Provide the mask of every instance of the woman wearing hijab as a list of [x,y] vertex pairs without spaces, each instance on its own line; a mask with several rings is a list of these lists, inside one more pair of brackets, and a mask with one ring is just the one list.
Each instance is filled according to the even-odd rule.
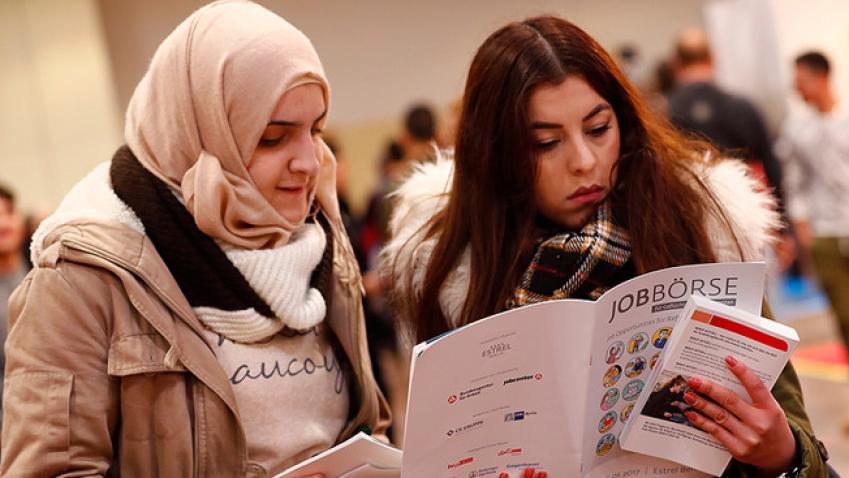
[[32,251],[35,268],[11,299],[2,449],[2,476],[264,476],[283,470],[361,430],[383,434],[388,424],[387,408],[372,375],[365,338],[358,269],[342,224],[334,188],[335,160],[319,136],[329,108],[329,88],[318,56],[307,38],[289,23],[260,6],[242,0],[211,3],[190,16],[160,45],[126,112],[125,146],[76,185],[34,237]]

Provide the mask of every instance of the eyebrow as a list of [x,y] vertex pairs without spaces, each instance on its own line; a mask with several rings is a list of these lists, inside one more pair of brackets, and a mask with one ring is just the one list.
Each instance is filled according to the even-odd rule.
[[[303,124],[300,122],[285,120],[269,120],[268,125],[292,126],[297,127]],[[313,124],[318,122],[322,120],[327,114],[327,109],[323,113],[313,121]]]
[[[589,113],[582,118],[582,122],[590,119],[596,115],[602,112],[607,110],[611,110],[611,105],[604,103],[602,103],[593,108]],[[547,122],[534,122],[530,125],[532,129],[557,129],[562,128],[562,124]]]

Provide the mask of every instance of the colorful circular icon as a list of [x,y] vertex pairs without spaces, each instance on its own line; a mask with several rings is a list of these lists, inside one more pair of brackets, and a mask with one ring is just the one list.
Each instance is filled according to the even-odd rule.
[[622,396],[623,400],[628,401],[633,401],[638,397],[644,386],[644,381],[637,379],[629,382],[623,387],[622,392]]
[[602,410],[606,411],[612,408],[617,402],[619,398],[619,390],[615,388],[609,388],[604,394],[602,398],[600,406]]
[[628,419],[633,409],[635,404],[631,403],[632,404],[629,404],[621,411],[620,416],[620,422],[625,423]]
[[598,430],[601,433],[606,433],[615,425],[617,418],[616,412],[610,411],[605,414],[601,419],[599,423]]
[[647,334],[643,333],[638,333],[633,336],[630,340],[628,346],[628,352],[632,354],[640,352],[646,348],[649,342],[649,338]]
[[611,434],[605,434],[599,441],[596,447],[596,452],[597,456],[603,456],[609,452],[613,447],[616,441],[615,435]]
[[654,368],[659,358],[660,354],[660,352],[655,352],[650,359],[649,364],[651,369],[655,369]]
[[645,370],[647,363],[645,358],[641,356],[637,356],[630,360],[626,366],[625,371],[625,375],[629,378],[634,378],[638,376]]
[[665,346],[672,331],[672,328],[668,327],[663,327],[665,328],[660,328],[653,334],[652,339],[652,344],[657,348],[661,349]]
[[613,364],[623,355],[625,347],[622,341],[616,341],[608,348],[606,356],[606,363]]
[[608,388],[612,386],[617,383],[621,376],[622,372],[622,367],[618,365],[612,365],[606,372],[603,377],[603,385]]

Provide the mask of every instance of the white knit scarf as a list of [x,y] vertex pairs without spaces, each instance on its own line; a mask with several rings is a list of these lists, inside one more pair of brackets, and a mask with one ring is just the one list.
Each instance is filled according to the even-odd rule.
[[277,248],[253,250],[239,248],[218,242],[222,249],[233,264],[242,274],[253,289],[269,306],[275,314],[276,318],[269,318],[260,314],[253,308],[237,311],[226,311],[210,307],[195,307],[194,311],[202,322],[213,331],[235,342],[248,343],[263,341],[271,337],[287,326],[293,330],[306,331],[322,322],[326,314],[326,303],[318,290],[309,286],[311,275],[322,259],[326,243],[324,231],[317,224],[304,224],[295,232],[286,245]]

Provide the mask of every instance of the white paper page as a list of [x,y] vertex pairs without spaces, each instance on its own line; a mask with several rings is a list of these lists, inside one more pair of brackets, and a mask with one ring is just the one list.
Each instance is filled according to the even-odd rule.
[[[334,478],[339,477],[368,465],[374,468],[380,468],[382,473],[394,470],[395,474],[391,475],[379,474],[374,477],[400,477],[402,454],[401,450],[396,449],[361,432],[344,442],[278,474],[273,478],[301,478],[313,474],[322,473],[327,478]],[[350,475],[364,477],[373,475]]]
[[521,308],[479,321],[431,344],[415,359],[408,408],[403,464],[404,478],[418,478],[482,476],[504,472],[515,478],[527,467],[547,470],[550,476],[576,476],[579,464],[581,434],[592,321],[592,303],[581,301],[554,301]]
[[[356,469],[339,476],[338,478],[400,478],[401,474],[400,469],[388,469],[380,468],[369,464],[365,464]],[[325,477],[329,478],[333,477]]]
[[[675,380],[683,381],[693,375],[706,377],[732,390],[746,401],[751,401],[742,384],[725,365],[724,358],[730,354],[747,365],[771,389],[798,342],[798,336],[792,328],[746,312],[715,303],[700,297],[693,297],[677,326],[670,348],[664,356],[659,370],[646,385],[657,392],[641,398],[636,408],[644,413],[633,417],[627,437],[622,437],[628,449],[654,455],[667,457],[714,475],[722,474],[731,457],[722,444],[711,436],[691,425],[682,412],[678,413],[672,399],[679,402],[686,388],[679,388],[677,396],[666,391]],[[652,412],[643,409],[646,400],[653,395],[656,405],[664,404],[664,408],[657,408]],[[663,414],[659,412],[665,408],[669,410]]]
[[657,458],[636,458],[635,454],[621,449],[618,442],[618,436],[642,392],[650,371],[656,364],[677,318],[692,293],[701,294],[756,313],[760,311],[764,294],[765,267],[764,263],[723,263],[685,266],[661,270],[632,279],[610,290],[596,304],[595,342],[589,379],[583,456],[584,474],[594,477],[633,476],[663,476],[668,477],[703,476],[694,470]]

